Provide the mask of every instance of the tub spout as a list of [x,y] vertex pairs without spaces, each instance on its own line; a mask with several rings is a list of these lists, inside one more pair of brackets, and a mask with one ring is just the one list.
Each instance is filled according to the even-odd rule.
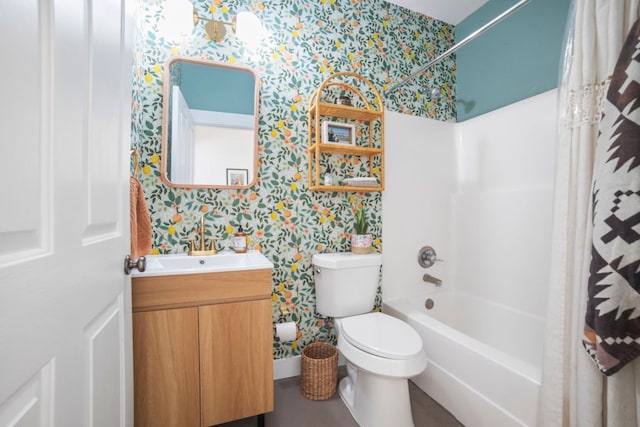
[[428,274],[424,274],[423,279],[424,282],[432,283],[436,285],[438,287],[442,285],[442,280]]

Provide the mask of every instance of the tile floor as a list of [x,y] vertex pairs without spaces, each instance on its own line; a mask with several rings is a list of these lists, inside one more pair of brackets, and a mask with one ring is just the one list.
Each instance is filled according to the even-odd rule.
[[[293,377],[276,381],[274,389],[274,412],[266,414],[265,421],[265,427],[358,427],[357,423],[352,418],[349,411],[336,393],[333,397],[325,401],[311,401],[302,396],[300,392],[300,377]],[[412,410],[414,421],[416,427],[457,427],[462,426],[449,412],[437,403],[411,382],[409,381]],[[253,417],[221,425],[227,427],[257,427],[257,419]],[[339,372],[340,378],[344,373],[344,367]]]

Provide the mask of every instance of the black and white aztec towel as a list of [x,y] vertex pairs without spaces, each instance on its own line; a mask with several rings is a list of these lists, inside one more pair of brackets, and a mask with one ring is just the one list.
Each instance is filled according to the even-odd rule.
[[588,288],[588,298],[583,343],[587,351],[604,375],[612,375],[640,355],[640,121],[640,20],[635,23],[628,36],[618,59],[604,103],[596,149],[592,200],[593,206],[593,226],[592,255]]

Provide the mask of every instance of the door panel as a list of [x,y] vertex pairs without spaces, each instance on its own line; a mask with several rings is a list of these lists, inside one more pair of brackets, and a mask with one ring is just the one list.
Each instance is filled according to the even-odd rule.
[[124,420],[120,417],[125,413],[122,409],[126,404],[124,398],[126,394],[124,377],[125,373],[125,350],[124,343],[120,341],[124,327],[124,308],[123,303],[124,297],[121,293],[114,302],[90,324],[85,330],[86,345],[89,351],[89,375],[90,393],[89,397],[91,425],[108,427],[120,425],[124,425]]
[[[11,34],[11,42],[3,43],[3,64],[0,81],[0,88],[2,111],[0,115],[0,128],[2,132],[0,147],[1,164],[0,171],[0,183],[20,185],[2,185],[2,208],[0,212],[0,267],[48,252],[52,217],[49,205],[52,188],[46,184],[51,181],[51,144],[50,126],[52,113],[50,103],[52,86],[50,65],[52,14],[46,1],[39,5],[37,0],[24,0],[16,7],[17,2],[0,2],[0,26],[4,38]],[[22,43],[12,43],[16,38]],[[22,209],[10,209],[18,205]]]
[[[22,0],[0,2],[0,18],[5,66],[0,67],[0,91],[2,98],[0,157],[1,206],[0,211],[0,413],[0,425],[33,426],[132,426],[132,404],[130,282],[122,271],[122,259],[128,251],[128,163],[131,68],[132,6],[128,0]],[[106,70],[99,70],[105,57],[111,62]]]
[[90,9],[90,21],[87,33],[92,43],[89,52],[89,78],[91,89],[88,93],[88,121],[84,163],[86,166],[84,180],[87,186],[87,227],[82,235],[85,244],[108,238],[115,233],[120,233],[121,187],[111,185],[119,176],[122,151],[111,149],[120,136],[120,127],[112,124],[119,119],[120,98],[112,95],[122,90],[120,82],[110,76],[118,76],[121,64],[119,34],[112,29],[120,27],[121,5],[116,1],[101,1],[93,0]]
[[53,374],[53,361],[50,361],[35,375],[31,378],[9,399],[0,406],[0,426],[6,426],[23,425],[44,427],[53,425],[53,398],[52,394]]

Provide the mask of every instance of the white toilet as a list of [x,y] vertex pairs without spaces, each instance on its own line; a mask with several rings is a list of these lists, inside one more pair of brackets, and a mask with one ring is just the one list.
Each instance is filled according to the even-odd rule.
[[315,277],[317,311],[322,315],[335,318],[335,327],[338,340],[337,348],[347,361],[348,375],[339,383],[339,394],[354,418],[361,427],[413,427],[407,379],[419,374],[426,368],[427,362],[420,336],[411,326],[400,320],[382,313],[372,313],[375,301],[382,258],[380,254],[327,253],[314,255],[312,260]]

